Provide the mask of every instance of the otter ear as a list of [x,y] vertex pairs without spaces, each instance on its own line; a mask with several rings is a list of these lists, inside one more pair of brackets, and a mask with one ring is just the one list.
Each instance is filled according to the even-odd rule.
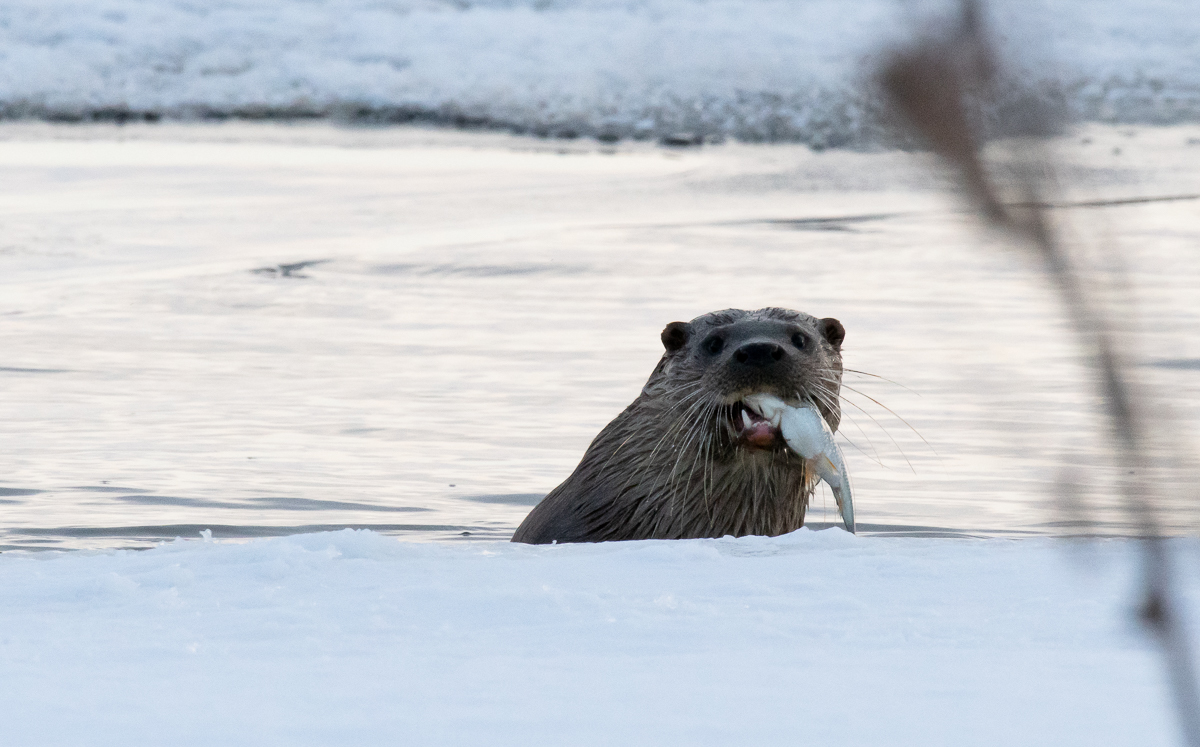
[[675,352],[686,345],[691,335],[691,328],[690,324],[676,321],[667,325],[661,334],[661,339],[665,349],[669,352]]
[[845,330],[842,324],[836,318],[824,318],[819,321],[819,326],[820,332],[826,341],[836,349],[839,348],[845,336]]

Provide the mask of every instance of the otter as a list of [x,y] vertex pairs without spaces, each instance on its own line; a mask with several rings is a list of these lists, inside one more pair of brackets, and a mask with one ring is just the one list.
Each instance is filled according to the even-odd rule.
[[638,397],[594,438],[575,471],[532,509],[513,536],[511,541],[533,544],[785,534],[801,527],[817,478],[805,460],[788,448],[777,426],[743,401],[750,395],[765,394],[815,408],[834,432],[840,424],[841,346],[846,332],[839,321],[780,308],[753,311],[730,309],[667,325],[661,336],[665,351]]

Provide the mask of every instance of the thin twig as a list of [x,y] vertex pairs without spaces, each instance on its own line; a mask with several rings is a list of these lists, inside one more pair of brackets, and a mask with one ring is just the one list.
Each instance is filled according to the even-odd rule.
[[[1132,385],[1128,365],[1119,353],[1116,334],[1105,312],[1105,305],[1093,296],[1044,215],[1055,203],[1042,199],[1038,171],[1046,172],[1050,161],[1042,154],[1025,153],[1026,163],[1017,173],[1024,201],[1007,205],[997,196],[979,152],[980,138],[970,124],[979,120],[967,111],[964,92],[970,89],[975,97],[986,96],[996,56],[982,29],[978,2],[964,0],[962,21],[956,32],[941,40],[932,40],[894,58],[882,73],[883,84],[897,110],[925,137],[933,149],[955,168],[977,208],[991,223],[1005,230],[1036,254],[1055,286],[1073,326],[1091,354],[1094,367],[1101,375],[1101,388],[1122,474],[1120,483],[1125,509],[1139,528],[1143,562],[1142,597],[1138,615],[1160,646],[1171,684],[1175,708],[1187,745],[1200,747],[1200,693],[1195,674],[1192,649],[1181,622],[1169,548],[1157,513],[1154,486],[1147,478],[1151,466],[1146,447],[1147,395]],[[1078,204],[1083,207],[1151,201],[1135,199]]]

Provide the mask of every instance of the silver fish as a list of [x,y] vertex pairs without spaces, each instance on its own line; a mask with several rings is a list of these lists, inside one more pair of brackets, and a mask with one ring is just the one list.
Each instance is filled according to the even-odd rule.
[[806,404],[792,407],[776,396],[768,394],[755,394],[744,398],[745,404],[780,429],[786,443],[791,450],[806,460],[818,476],[829,485],[834,495],[841,516],[848,532],[855,533],[855,525],[851,483],[842,451],[834,441],[832,430],[816,408]]

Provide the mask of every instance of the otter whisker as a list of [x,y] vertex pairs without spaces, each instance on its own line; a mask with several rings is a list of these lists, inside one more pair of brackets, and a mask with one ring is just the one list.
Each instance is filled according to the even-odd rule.
[[[686,484],[689,488],[695,474],[695,463],[700,454],[698,446],[701,435],[707,432],[711,432],[713,428],[709,421],[710,417],[715,413],[715,403],[710,400],[705,407],[701,410],[692,427],[688,433],[672,468],[672,474],[677,473],[680,465],[680,461],[691,448],[693,444],[697,445],[690,470],[687,477]],[[675,486],[677,492],[681,486],[679,481],[676,481]]]
[[[687,420],[696,410],[704,405],[706,400],[701,398],[687,408],[687,410],[674,420],[671,425],[655,445],[650,455],[644,462],[642,468],[635,477],[640,478],[653,462],[655,456],[667,438],[673,436],[678,429],[679,424]],[[650,488],[651,493],[657,489],[659,480],[665,478],[670,479],[671,475],[664,475],[660,473]]]
[[847,437],[843,434],[839,433],[839,434],[843,440],[866,458],[885,469],[892,469],[877,457],[866,451],[854,441]]
[[[840,408],[835,399],[831,396],[830,392],[818,383],[818,385],[813,387],[811,391],[811,395],[816,397],[820,403],[824,405],[827,410],[832,413],[837,413],[840,419]],[[796,396],[803,400],[812,398],[803,395],[797,391]],[[814,406],[818,403],[813,402]]]
[[682,407],[705,393],[702,387],[702,382],[697,382],[697,384],[694,388],[695,390],[678,399],[676,402],[674,402],[668,412],[672,412]]
[[[713,518],[710,497],[713,476],[712,474],[713,466],[712,457],[713,433],[711,429],[706,435],[703,451],[704,456],[702,464],[702,491],[703,503],[709,527],[713,525]],[[711,417],[715,417],[716,411],[714,406]]]
[[[844,429],[840,429],[837,434],[866,457],[882,467],[888,468],[879,456],[878,449],[870,437],[857,421],[847,413],[841,413],[841,417],[849,421],[863,436],[873,453],[869,454],[845,434]],[[813,394],[830,409],[835,409],[835,406],[830,398],[834,395],[820,387],[814,387]]]
[[935,455],[940,457],[932,445],[925,439],[921,433],[906,420],[890,408],[883,404],[873,397],[843,383],[841,387],[861,396],[865,397],[884,409],[898,419],[925,443]]
[[897,382],[882,376],[864,371],[846,368],[848,369],[843,369],[846,373],[850,373],[873,378],[881,380],[885,382],[901,388],[914,394],[919,397],[923,396],[919,392]]
[[856,403],[841,394],[841,399],[861,412],[873,421],[888,437],[900,452],[913,473],[916,474],[915,468],[900,445],[887,428],[872,415],[867,411]]
[[[685,441],[684,446],[677,458],[673,472],[677,468],[686,451],[694,450],[692,462],[688,472],[688,487],[696,474],[696,464],[701,455],[700,441],[713,430],[709,422],[714,410],[714,405],[710,400],[706,406],[699,414]],[[695,450],[690,449],[693,443],[697,446]],[[701,482],[703,478],[701,473]]]
[[[701,428],[700,434],[702,438],[698,439],[689,479],[689,487],[697,472],[697,461],[699,461],[699,475],[701,496],[705,509],[705,513],[708,513],[707,457],[707,450],[713,427]],[[711,406],[700,416],[703,423],[707,424],[715,412]]]
[[[884,409],[903,423],[919,437],[931,450],[940,459],[936,451],[914,427],[892,410],[873,397],[846,384],[840,380],[840,372],[830,369],[826,369],[818,374],[820,381],[833,387],[850,391],[865,397]],[[889,438],[901,453],[912,470],[912,464],[889,430],[876,418],[847,396],[844,391],[834,395],[869,417]],[[870,437],[857,421],[847,413],[842,413],[859,431],[867,441],[869,446],[874,450],[878,461],[878,449]],[[859,372],[882,379],[876,375]],[[833,374],[839,374],[836,378]]]
[[[818,385],[811,389],[807,395],[797,392],[795,396],[802,401],[806,401],[820,413],[822,404],[828,410],[835,409],[829,394],[822,386]],[[846,413],[841,413],[840,408],[836,408],[839,412],[839,420],[848,419],[862,433],[862,428]],[[855,445],[845,433],[843,428],[835,432],[848,443]],[[875,462],[880,463],[878,459],[865,454]],[[874,449],[864,431],[863,435]]]
[[599,471],[601,475],[605,474],[609,465],[625,445],[638,434],[634,433],[626,437],[611,454]]
[[[648,457],[641,461],[637,468],[625,481],[618,491],[619,495],[624,495],[631,486],[638,483],[647,470],[653,463],[658,451],[667,440],[672,437],[679,428],[687,419],[689,413],[704,402],[703,397],[690,405],[671,422],[654,444]],[[682,409],[683,402],[677,402],[667,409],[666,414]],[[652,485],[651,492],[656,488]],[[641,435],[639,432],[632,435]]]
[[706,400],[685,432],[676,451],[676,456],[670,471],[671,479],[666,487],[670,490],[668,504],[671,508],[670,515],[673,520],[672,525],[671,536],[686,536],[686,528],[682,522],[686,522],[686,516],[682,515],[678,522],[674,521],[677,514],[678,501],[681,490],[689,491],[695,477],[694,468],[699,449],[695,450],[692,463],[692,470],[683,475],[681,462],[692,448],[693,443],[697,442],[706,425],[705,416],[711,403]]

